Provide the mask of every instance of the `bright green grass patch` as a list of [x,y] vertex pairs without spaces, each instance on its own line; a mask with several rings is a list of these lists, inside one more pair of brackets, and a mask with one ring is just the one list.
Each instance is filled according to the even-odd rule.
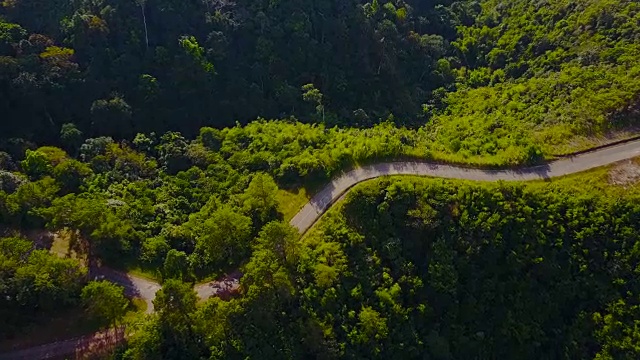
[[138,298],[133,298],[131,301],[132,312],[131,310],[127,315],[131,314],[140,313],[144,313],[147,309],[147,304],[144,299]]
[[148,269],[146,269],[136,266],[132,266],[125,269],[123,270],[125,271],[129,274],[135,276],[147,279],[157,282],[158,282],[162,279],[160,279],[160,274],[156,271]]
[[305,188],[298,188],[300,189],[288,190],[278,190],[277,197],[277,202],[278,202],[280,211],[284,214],[284,220],[287,222],[291,220],[305,204],[309,201],[310,197]]

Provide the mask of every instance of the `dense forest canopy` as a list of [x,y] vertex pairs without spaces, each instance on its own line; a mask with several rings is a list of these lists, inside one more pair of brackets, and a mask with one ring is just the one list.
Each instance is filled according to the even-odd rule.
[[[486,185],[426,179],[384,179],[359,186],[308,236],[300,242],[278,223],[269,223],[259,234],[242,280],[245,295],[227,302],[214,298],[201,307],[185,307],[180,321],[163,314],[147,323],[122,354],[123,359],[159,358],[164,353],[188,349],[189,358],[233,359],[260,358],[297,359],[465,359],[470,358],[553,359],[633,359],[638,357],[638,293],[638,215],[638,187],[621,199],[619,190],[608,192],[585,188],[582,181],[529,185],[498,184]],[[189,299],[189,289],[184,289],[179,299]],[[177,334],[166,329],[180,329]]]
[[[303,239],[287,222],[319,185],[349,167],[374,161],[403,158],[443,161],[485,166],[528,165],[634,132],[640,119],[640,4],[633,0],[462,0],[458,1],[380,0],[5,0],[0,3],[0,324],[0,339],[20,336],[25,328],[64,311],[84,311],[102,328],[118,325],[133,307],[120,287],[106,281],[91,281],[92,265],[139,271],[163,283],[154,303],[155,313],[129,326],[132,336],[113,356],[121,359],[374,358],[558,358],[639,359],[640,290],[638,286],[640,217],[637,162],[622,169],[625,188],[564,180],[547,184],[478,184],[418,179],[386,179],[361,185]],[[192,284],[238,270],[244,274],[236,299],[198,301]],[[32,232],[52,234],[63,253],[27,236]]]
[[445,56],[456,33],[455,27],[465,20],[471,25],[474,4],[457,3],[449,8],[451,1],[381,3],[356,1],[171,1],[159,0],[137,1],[45,1],[4,1],[0,14],[4,19],[2,27],[2,56],[3,112],[11,121],[2,124],[2,132],[11,136],[23,136],[32,133],[41,139],[54,140],[46,135],[56,133],[64,122],[75,122],[86,134],[129,138],[139,132],[183,131],[191,136],[204,124],[221,127],[262,117],[275,118],[294,115],[314,121],[309,114],[315,112],[315,105],[303,101],[301,86],[312,82],[323,94],[322,105],[331,110],[327,123],[366,126],[393,113],[409,121],[420,112],[421,105],[433,90],[447,84],[446,76],[439,76],[437,61]]
[[389,119],[397,125],[420,130],[421,143],[416,147],[441,154],[442,159],[475,163],[510,163],[531,145],[549,154],[587,146],[600,136],[634,127],[638,116],[639,3],[631,0],[462,1],[344,1],[322,0],[296,1],[136,1],[6,0],[0,8],[0,108],[0,134],[5,148],[15,146],[18,137],[38,143],[57,143],[61,126],[72,122],[86,137],[108,136],[132,140],[137,133],[179,131],[192,138],[202,126],[221,128],[249,122],[257,118],[282,119],[292,117],[305,122],[363,128]]

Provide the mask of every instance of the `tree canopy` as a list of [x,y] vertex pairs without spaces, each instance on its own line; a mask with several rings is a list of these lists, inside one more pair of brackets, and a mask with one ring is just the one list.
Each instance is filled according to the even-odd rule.
[[[7,0],[0,3],[0,315],[0,336],[12,336],[35,319],[82,306],[106,327],[118,324],[128,305],[121,288],[106,282],[89,281],[88,268],[97,265],[147,272],[163,284],[154,302],[156,313],[145,318],[114,357],[126,359],[336,359],[566,358],[639,359],[638,219],[637,161],[631,162],[622,187],[561,181],[531,184],[487,184],[406,178],[377,180],[357,187],[303,239],[286,222],[319,186],[351,167],[382,160],[420,159],[490,167],[523,166],[632,134],[640,117],[640,4],[634,0],[276,0],[196,1],[172,0]],[[200,303],[192,284],[230,274],[242,273],[239,289]],[[68,239],[67,255],[49,249],[52,244],[24,239],[24,234],[46,232]]]

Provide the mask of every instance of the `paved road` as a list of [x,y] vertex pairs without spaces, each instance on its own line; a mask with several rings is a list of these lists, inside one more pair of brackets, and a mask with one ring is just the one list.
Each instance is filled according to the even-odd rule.
[[295,227],[303,234],[314,224],[329,207],[353,186],[364,181],[379,177],[391,175],[416,175],[482,181],[524,181],[544,179],[576,173],[628,159],[640,156],[640,140],[629,142],[554,161],[547,164],[528,168],[509,170],[486,170],[425,162],[397,162],[381,163],[360,168],[350,171],[333,180],[318,193],[295,215],[290,224]]
[[216,281],[196,285],[194,289],[200,299],[208,299],[215,296],[219,296],[223,297],[227,296],[235,291],[239,288],[239,281],[243,274],[238,271],[236,271],[229,275],[228,275],[221,279]]
[[[60,341],[11,352],[0,355],[0,360],[19,360],[52,359],[71,354],[82,354],[89,350],[96,351],[102,347],[113,346],[123,340],[123,331],[115,335],[113,331],[101,331],[93,334],[72,339]],[[154,312],[153,300],[161,285],[151,280],[128,274],[104,267],[91,269],[91,279],[103,279],[111,281],[124,287],[126,296],[142,298],[147,304],[146,314]],[[217,296],[227,296],[239,288],[239,280],[242,274],[237,271],[219,280],[197,285],[193,288],[202,300]]]
[[57,359],[64,355],[77,354],[82,354],[89,350],[100,353],[102,350],[111,349],[125,338],[123,329],[117,332],[113,330],[99,332],[89,335],[34,347],[9,353],[0,354],[0,360],[24,360]]
[[[149,279],[144,278],[116,271],[105,267],[96,269],[92,269],[91,274],[92,278],[105,279],[125,287],[125,294],[130,297],[137,297],[143,299],[147,304],[147,313],[154,312],[153,301],[157,292],[161,287],[161,285]],[[196,285],[194,289],[200,299],[205,300],[215,296],[223,296],[232,292],[239,288],[239,280],[243,274],[237,271],[218,280]]]
[[91,269],[91,277],[94,279],[105,279],[120,285],[124,287],[126,295],[130,297],[137,297],[143,299],[147,305],[146,313],[152,313],[154,309],[152,301],[155,297],[156,293],[161,287],[161,285],[151,280],[133,275],[120,272],[104,267]]
[[[375,164],[350,171],[335,179],[327,185],[307,203],[289,223],[302,233],[306,232],[330,206],[352,187],[361,182],[382,176],[395,175],[416,175],[482,181],[524,181],[546,179],[576,173],[628,159],[640,156],[640,140],[638,140],[555,161],[541,166],[510,170],[486,170],[423,162],[395,162]],[[72,353],[82,346],[101,337],[101,332],[90,336],[59,342],[8,354],[0,355],[0,360],[11,359],[43,359]],[[150,280],[106,269],[91,273],[103,277],[124,286],[129,295],[141,297],[148,303],[148,312],[153,312],[152,302],[160,285]],[[195,290],[200,298],[204,299],[237,289],[240,273],[235,273],[222,280],[196,286]]]

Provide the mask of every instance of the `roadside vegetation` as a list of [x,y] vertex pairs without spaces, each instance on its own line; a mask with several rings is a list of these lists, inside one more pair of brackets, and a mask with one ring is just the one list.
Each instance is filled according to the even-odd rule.
[[[260,234],[242,280],[243,297],[226,301],[211,299],[201,306],[182,307],[181,319],[160,316],[149,323],[131,342],[121,358],[134,359],[158,356],[163,352],[189,349],[189,357],[231,359],[259,356],[285,358],[401,358],[460,358],[495,355],[507,358],[633,358],[637,356],[637,287],[638,200],[640,185],[637,180],[614,186],[622,172],[638,172],[639,161],[629,162],[549,182],[519,183],[478,183],[414,177],[393,177],[370,181],[359,185],[301,240],[279,225],[268,224]],[[180,339],[162,332],[165,327],[182,329]],[[190,288],[184,288],[178,299],[191,302]],[[265,246],[265,240],[277,234],[278,246]]]
[[[361,185],[302,241],[288,223],[310,196],[331,178],[352,167],[385,160],[416,159],[489,167],[525,166],[635,134],[640,118],[640,4],[632,0],[437,0],[327,0],[235,1],[7,0],[0,3],[0,322],[1,344],[23,343],[23,337],[41,339],[130,324],[131,337],[113,357],[120,359],[373,358],[638,358],[639,322],[637,273],[638,167],[636,161],[551,183],[486,184],[406,178],[380,180]],[[89,270],[103,265],[155,278],[164,285],[154,301],[155,314],[144,318],[119,286],[91,278]],[[192,284],[239,270],[244,274],[237,297],[198,302]],[[51,332],[60,315],[80,313],[88,319]],[[53,244],[26,238],[29,232],[53,234]]]

